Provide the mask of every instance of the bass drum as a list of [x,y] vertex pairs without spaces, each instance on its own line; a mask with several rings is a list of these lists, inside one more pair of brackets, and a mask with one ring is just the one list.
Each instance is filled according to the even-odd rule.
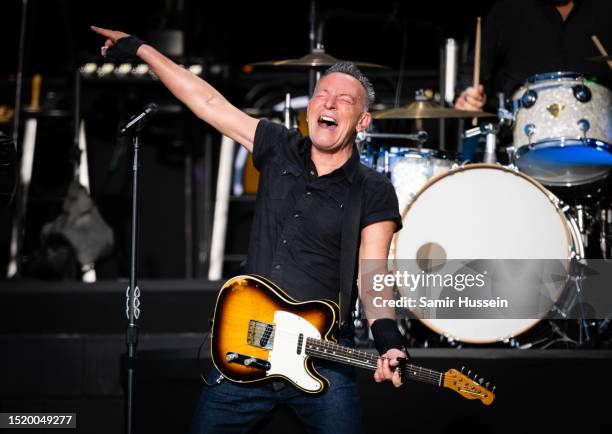
[[[424,247],[435,245],[444,259],[553,259],[568,260],[576,256],[583,257],[583,247],[575,222],[560,208],[558,199],[532,178],[511,168],[489,164],[470,164],[455,168],[430,180],[417,194],[402,214],[404,228],[394,237],[391,253],[396,272],[401,259],[419,260]],[[523,319],[420,319],[426,326],[449,340],[478,344],[504,342],[529,330],[541,320],[537,318]],[[419,318],[416,311],[411,312]]]

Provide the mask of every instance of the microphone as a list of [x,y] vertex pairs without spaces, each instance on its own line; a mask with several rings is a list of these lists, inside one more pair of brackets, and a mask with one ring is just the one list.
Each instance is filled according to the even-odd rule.
[[129,121],[120,129],[120,135],[125,135],[130,133],[134,131],[138,132],[144,125],[160,108],[154,103],[148,103],[144,108],[142,112],[131,117]]

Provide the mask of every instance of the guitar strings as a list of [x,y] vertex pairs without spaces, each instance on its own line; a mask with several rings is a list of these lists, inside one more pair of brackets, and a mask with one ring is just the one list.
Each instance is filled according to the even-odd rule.
[[[318,344],[326,348],[331,349],[333,348],[335,352],[343,352],[353,357],[355,356],[367,358],[372,361],[376,361],[379,357],[364,351],[347,347],[331,342],[316,338],[306,337],[308,343],[308,340],[314,340]],[[293,332],[280,330],[280,334],[275,326],[273,333],[269,333],[269,328],[261,324],[257,324],[254,326],[255,332],[255,339],[258,340],[265,338],[270,339],[273,334],[275,340],[280,338],[285,341],[295,341],[299,335]],[[422,370],[433,374],[437,376],[439,372],[425,368],[418,368]],[[257,332],[261,332],[258,336]]]
[[[361,366],[376,369],[376,364],[379,357],[364,351],[342,346],[335,343],[310,337],[307,337],[307,346],[309,340],[320,348],[309,348],[310,352],[316,352],[318,356],[328,356],[322,357],[333,361],[333,358],[341,358],[345,361],[350,358],[357,359]],[[269,339],[279,340],[295,342],[299,334],[292,332],[280,330],[280,335],[276,327],[271,329],[267,323],[256,323],[253,328],[255,332],[255,340],[260,340],[264,338]],[[424,377],[433,383],[440,384],[443,373],[436,371],[409,364],[404,368],[410,375]],[[243,341],[239,338],[225,340]],[[330,354],[325,350],[332,350],[335,354]]]

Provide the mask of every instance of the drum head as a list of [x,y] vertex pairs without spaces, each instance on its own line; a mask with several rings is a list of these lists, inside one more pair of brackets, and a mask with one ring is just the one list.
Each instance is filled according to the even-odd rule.
[[[483,164],[473,164],[456,169],[432,179],[427,183],[403,213],[403,230],[395,236],[392,254],[396,260],[419,258],[419,249],[429,245],[435,245],[445,259],[570,259],[572,252],[573,244],[566,218],[556,205],[556,198],[535,181],[527,176],[502,166]],[[424,323],[433,330],[450,338],[473,343],[491,343],[515,336],[532,327],[540,319],[422,319]]]
[[535,178],[547,186],[572,186],[588,184],[606,177],[612,168],[612,146],[598,140],[586,139],[584,140],[567,140],[561,141],[557,140],[547,141],[530,146],[520,148],[515,155],[514,164],[523,172]]

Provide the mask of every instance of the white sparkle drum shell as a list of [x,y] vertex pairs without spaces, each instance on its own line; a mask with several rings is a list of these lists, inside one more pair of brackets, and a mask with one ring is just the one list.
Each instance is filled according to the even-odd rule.
[[572,186],[590,183],[606,177],[610,173],[612,166],[612,93],[605,86],[588,81],[580,73],[566,72],[556,72],[535,75],[529,78],[526,83],[513,94],[513,98],[515,109],[513,131],[513,145],[514,149],[513,162],[520,170],[548,186]]
[[[434,244],[443,250],[443,259],[569,259],[582,252],[582,244],[570,219],[559,209],[557,199],[532,178],[507,167],[488,164],[473,164],[460,167],[432,179],[423,187],[403,213],[403,229],[394,237],[391,254],[396,266],[403,259],[419,259],[419,249]],[[420,319],[426,326],[449,339],[472,343],[491,343],[505,340],[518,335],[534,326],[540,318],[527,319]],[[450,270],[438,270],[441,274]]]
[[426,183],[431,178],[447,172],[454,166],[458,165],[458,158],[455,154],[437,150],[422,148],[402,148],[402,156],[394,162],[391,172],[391,180],[397,193],[399,209],[401,210],[405,209],[419,191]]

